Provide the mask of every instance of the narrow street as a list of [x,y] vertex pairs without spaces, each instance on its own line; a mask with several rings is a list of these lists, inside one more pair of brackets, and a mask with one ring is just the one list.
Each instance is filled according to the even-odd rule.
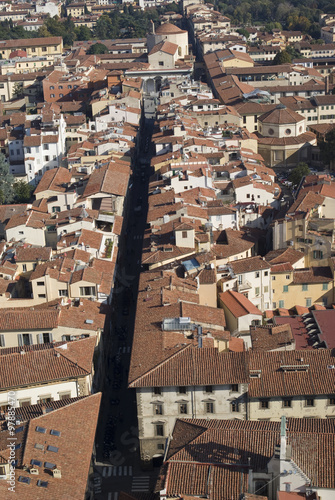
[[153,126],[153,113],[150,106],[150,114],[143,127],[140,142],[140,150],[134,165],[132,178],[129,185],[128,199],[119,251],[117,275],[112,306],[104,333],[106,370],[101,408],[96,440],[96,462],[94,470],[94,490],[96,499],[117,500],[120,491],[131,493],[152,491],[157,472],[143,472],[140,467],[135,392],[127,389],[127,382],[136,309],[136,301],[141,264],[142,244],[148,209],[147,196],[150,171],[150,145]]

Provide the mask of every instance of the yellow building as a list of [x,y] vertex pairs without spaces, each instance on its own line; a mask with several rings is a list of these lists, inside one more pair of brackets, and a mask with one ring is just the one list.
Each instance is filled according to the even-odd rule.
[[2,55],[2,59],[9,59],[11,53],[16,50],[22,50],[26,52],[28,57],[44,56],[53,55],[51,56],[61,55],[63,51],[63,41],[61,36],[57,36],[55,37],[36,38],[28,39],[4,40],[0,41],[0,54]]
[[289,309],[297,305],[309,307],[315,304],[324,305],[331,305],[334,301],[334,275],[331,267],[316,267],[293,269],[292,265],[288,263],[282,264],[275,264],[271,267],[272,283],[272,291],[273,309],[280,308]]

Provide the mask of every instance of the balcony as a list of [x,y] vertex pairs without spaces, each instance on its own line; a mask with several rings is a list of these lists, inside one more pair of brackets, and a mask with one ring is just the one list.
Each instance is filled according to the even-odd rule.
[[251,290],[253,287],[251,283],[246,280],[242,283],[237,283],[237,291],[241,293],[247,291],[247,290]]

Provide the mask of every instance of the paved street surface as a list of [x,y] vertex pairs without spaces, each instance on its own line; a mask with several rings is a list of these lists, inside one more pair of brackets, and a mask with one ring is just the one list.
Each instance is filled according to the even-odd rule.
[[[96,464],[94,470],[94,490],[96,499],[117,500],[120,492],[143,493],[152,491],[155,485],[158,469],[151,471],[142,471],[140,466],[137,427],[135,392],[127,389],[127,382],[135,317],[137,289],[141,265],[142,241],[146,221],[148,182],[150,171],[150,142],[153,124],[151,119],[144,128],[140,143],[139,161],[135,165],[133,178],[130,182],[129,196],[118,260],[118,272],[113,305],[108,318],[105,335],[106,375],[96,441]],[[147,159],[147,167],[142,163]]]

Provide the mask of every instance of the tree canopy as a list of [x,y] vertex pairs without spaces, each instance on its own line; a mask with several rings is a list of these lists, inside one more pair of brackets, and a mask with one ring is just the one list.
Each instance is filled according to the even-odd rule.
[[107,46],[99,42],[92,45],[91,46],[87,52],[87,54],[105,54],[109,52]]
[[277,53],[274,59],[273,60],[273,65],[277,65],[291,63],[291,55],[285,50],[282,51]]
[[298,186],[303,177],[308,175],[310,172],[309,166],[305,163],[304,162],[300,162],[292,171],[289,177],[289,181],[295,186]]
[[13,187],[14,179],[13,175],[10,173],[9,166],[4,155],[0,152],[0,201],[3,205],[3,203],[11,203],[14,198],[14,191]]
[[30,201],[32,196],[32,193],[34,189],[33,186],[22,180],[19,180],[13,184],[13,188],[15,199],[16,202],[21,203],[26,203]]
[[335,129],[330,130],[325,136],[325,140],[320,142],[319,146],[322,160],[326,165],[332,166],[335,162]]

